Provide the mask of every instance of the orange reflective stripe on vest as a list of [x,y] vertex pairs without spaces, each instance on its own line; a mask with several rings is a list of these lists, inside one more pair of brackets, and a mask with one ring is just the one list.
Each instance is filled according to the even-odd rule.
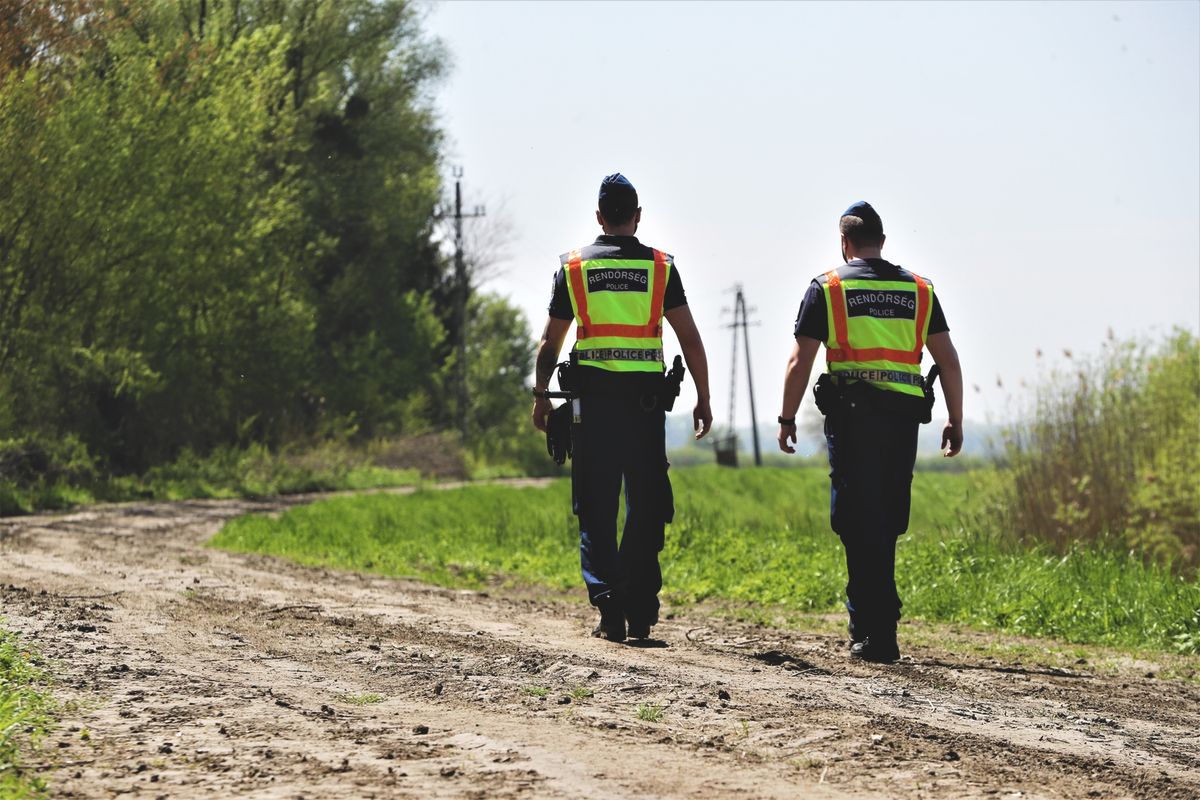
[[584,286],[581,255],[580,250],[574,250],[570,252],[567,270],[568,277],[570,281],[573,294],[576,300],[578,316],[581,321],[581,328],[590,324],[590,319],[587,308],[586,292]]
[[579,323],[576,334],[578,340],[601,337],[654,338],[661,336],[663,311],[667,274],[666,255],[657,249],[653,251],[654,263],[650,312],[648,321],[643,325],[592,323],[588,311],[588,302],[583,273],[580,250],[571,251],[567,267],[569,278],[576,301]]
[[917,299],[916,340],[915,350],[919,356],[924,346],[924,338],[926,327],[926,323],[930,309],[928,284],[922,277],[911,272],[917,287],[918,295]]
[[927,281],[912,272],[917,291],[917,303],[915,347],[911,350],[898,350],[886,348],[875,348],[855,349],[850,346],[848,332],[847,308],[844,289],[835,269],[826,273],[837,345],[836,349],[827,349],[827,362],[863,362],[883,360],[903,364],[920,364],[924,344],[924,333],[930,305]]

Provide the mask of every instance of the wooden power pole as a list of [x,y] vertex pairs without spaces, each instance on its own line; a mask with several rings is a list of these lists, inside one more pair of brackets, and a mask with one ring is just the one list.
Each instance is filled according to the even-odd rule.
[[468,434],[468,419],[469,395],[467,361],[468,320],[467,307],[470,295],[470,279],[466,267],[463,242],[463,219],[483,217],[486,211],[482,205],[477,205],[471,212],[463,213],[461,179],[464,170],[460,167],[454,167],[452,173],[455,180],[455,203],[454,210],[455,232],[455,319],[458,331],[456,389],[460,431],[465,440]]
[[[729,407],[729,419],[730,437],[736,440],[733,434],[734,426],[734,413],[736,393],[737,349],[738,331],[741,330],[745,354],[754,450],[755,462],[756,466],[762,466],[762,461],[751,367],[751,357],[748,334],[748,328],[756,323],[749,322],[742,284],[735,284],[736,297],[733,312],[733,321],[728,327],[733,329],[733,346],[731,356],[730,396]],[[736,466],[736,456],[733,462]]]

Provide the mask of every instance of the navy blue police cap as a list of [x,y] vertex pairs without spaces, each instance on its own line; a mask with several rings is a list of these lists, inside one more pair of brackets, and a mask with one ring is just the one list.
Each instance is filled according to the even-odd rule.
[[858,201],[853,204],[842,213],[841,217],[852,216],[862,219],[865,223],[874,224],[882,228],[882,224],[881,219],[873,207],[867,201]]
[[601,182],[598,200],[603,201],[607,200],[625,205],[625,201],[631,201],[635,207],[637,203],[637,193],[631,182],[620,173],[615,173],[605,177]]

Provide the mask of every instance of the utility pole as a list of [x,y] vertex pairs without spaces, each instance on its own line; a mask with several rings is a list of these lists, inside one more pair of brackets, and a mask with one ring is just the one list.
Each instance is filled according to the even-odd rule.
[[455,315],[458,332],[457,351],[457,394],[460,431],[465,441],[468,434],[468,417],[469,393],[467,373],[467,306],[470,294],[470,286],[465,261],[463,243],[463,218],[476,218],[485,216],[485,208],[479,204],[470,212],[463,214],[461,180],[463,173],[462,167],[452,167],[452,175],[455,179],[455,205],[454,209],[455,231]]
[[736,394],[737,348],[738,330],[742,330],[746,365],[755,460],[756,466],[761,466],[762,462],[752,377],[751,360],[748,332],[748,327],[759,323],[749,321],[742,285],[737,283],[734,288],[736,295],[733,311],[734,317],[733,322],[726,327],[733,328],[733,341],[730,386],[730,430],[733,431],[734,419],[734,402]]
[[752,376],[750,350],[748,334],[749,321],[743,291],[739,284],[737,294],[737,303],[741,309],[743,340],[747,364],[746,365],[753,436],[755,460],[756,466],[761,466],[762,462],[756,413]]

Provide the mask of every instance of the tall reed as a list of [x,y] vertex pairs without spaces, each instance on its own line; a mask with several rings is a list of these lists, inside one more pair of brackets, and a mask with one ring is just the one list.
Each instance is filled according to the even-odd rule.
[[1073,369],[1056,371],[1035,389],[1025,421],[1007,430],[1005,445],[1011,480],[1011,498],[996,507],[1007,529],[1021,537],[1047,542],[1063,553],[1079,540],[1103,540],[1133,550],[1148,559],[1194,570],[1200,560],[1200,367],[1200,343],[1193,332],[1178,329],[1157,342],[1121,341],[1110,336],[1097,357],[1076,359],[1065,353]]

